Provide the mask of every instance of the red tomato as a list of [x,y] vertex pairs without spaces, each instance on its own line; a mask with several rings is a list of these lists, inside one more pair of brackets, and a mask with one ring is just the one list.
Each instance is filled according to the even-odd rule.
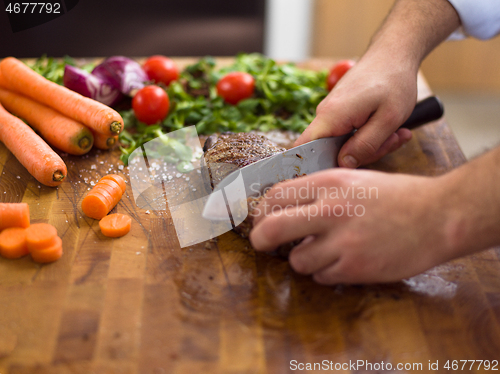
[[143,69],[146,73],[149,79],[154,81],[157,83],[163,82],[167,86],[171,81],[179,79],[179,70],[174,61],[167,57],[159,55],[155,55],[148,58],[143,65]]
[[241,100],[251,97],[253,95],[255,84],[255,80],[252,75],[244,72],[231,72],[226,75],[219,80],[216,86],[219,97],[220,96],[228,103],[232,104],[236,104]]
[[166,117],[168,113],[170,105],[169,97],[165,91],[158,86],[152,85],[148,85],[138,91],[134,96],[132,100],[132,107],[135,115],[138,120],[149,125],[158,123]]
[[351,60],[341,60],[332,67],[327,78],[327,87],[329,91],[331,90],[342,77],[351,67],[355,65],[355,61]]

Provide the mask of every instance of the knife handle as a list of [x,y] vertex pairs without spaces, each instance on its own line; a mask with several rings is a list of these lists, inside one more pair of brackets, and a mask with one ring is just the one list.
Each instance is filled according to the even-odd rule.
[[443,115],[444,111],[443,105],[439,98],[435,96],[431,96],[421,101],[416,104],[414,109],[409,118],[402,124],[401,128],[413,129],[417,127],[430,122],[436,120],[440,119]]

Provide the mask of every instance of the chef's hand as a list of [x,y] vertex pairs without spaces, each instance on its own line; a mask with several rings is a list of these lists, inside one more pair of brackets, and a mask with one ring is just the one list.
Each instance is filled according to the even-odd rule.
[[441,177],[425,177],[336,168],[277,184],[266,195],[254,212],[255,225],[250,235],[252,246],[259,251],[272,251],[281,245],[305,238],[291,253],[289,259],[292,268],[299,273],[312,275],[315,281],[324,284],[390,282],[413,276],[456,256],[451,250],[447,209],[444,205],[443,191]]
[[318,105],[316,117],[294,144],[299,145],[318,138],[348,134],[355,129],[359,130],[343,146],[338,156],[338,162],[340,166],[353,168],[374,162],[388,153],[397,149],[410,140],[412,135],[411,131],[407,129],[398,129],[411,113],[416,103],[417,93],[417,79],[418,63],[409,59],[401,61],[386,53],[375,51],[364,55],[359,62],[348,71],[324,100]]

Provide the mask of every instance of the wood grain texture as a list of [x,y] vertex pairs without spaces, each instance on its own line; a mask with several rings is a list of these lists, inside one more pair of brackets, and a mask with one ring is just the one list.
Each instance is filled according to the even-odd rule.
[[[135,205],[129,184],[123,198],[113,211],[133,216],[132,232],[121,238],[111,239],[100,234],[97,222],[84,216],[79,205],[92,184],[109,171],[120,174],[129,180],[127,168],[120,169],[117,152],[93,151],[85,157],[63,156],[68,166],[68,180],[57,188],[41,187],[0,143],[0,202],[28,202],[34,222],[52,222],[63,239],[64,255],[59,261],[46,265],[36,264],[28,257],[17,260],[0,259],[0,373],[20,374],[113,373],[133,374],[188,373],[289,373],[291,361],[317,363],[327,360],[333,364],[359,360],[377,363],[422,364],[425,373],[429,362],[439,361],[442,374],[445,360],[500,359],[500,249],[493,249],[439,266],[411,279],[387,285],[326,287],[315,284],[310,278],[294,273],[285,259],[253,251],[249,243],[231,231],[211,241],[180,249],[169,212],[140,209]],[[466,161],[444,119],[416,130],[410,143],[370,167],[388,172],[438,176],[460,165]],[[424,79],[419,77],[419,97],[429,96],[430,90]],[[307,62],[306,67],[326,67],[331,61],[316,60]]]

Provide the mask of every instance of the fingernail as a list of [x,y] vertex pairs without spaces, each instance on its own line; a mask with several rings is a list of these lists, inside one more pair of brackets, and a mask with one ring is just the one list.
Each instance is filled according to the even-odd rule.
[[347,155],[342,158],[344,159],[342,159],[345,165],[350,168],[355,168],[358,166],[358,162],[354,157],[350,155]]

